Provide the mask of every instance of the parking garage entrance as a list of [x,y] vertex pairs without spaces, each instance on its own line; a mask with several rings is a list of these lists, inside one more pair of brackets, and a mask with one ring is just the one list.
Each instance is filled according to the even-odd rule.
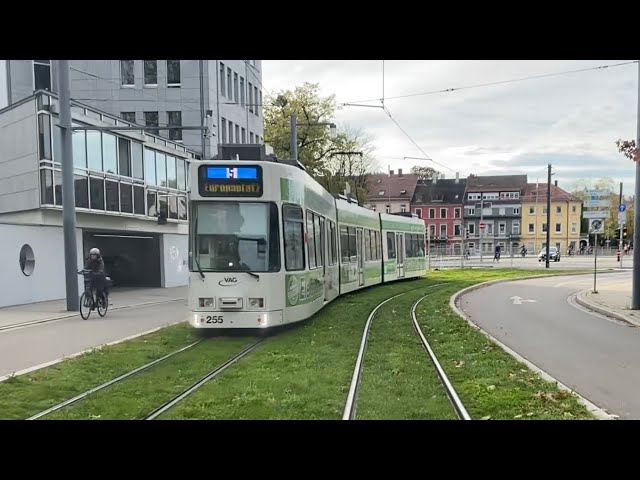
[[99,248],[105,264],[105,270],[108,276],[112,279],[114,287],[127,286],[161,288],[161,270],[160,239],[158,234],[146,233],[138,233],[111,231],[102,231],[92,230],[83,232],[83,259],[87,259],[91,248]]

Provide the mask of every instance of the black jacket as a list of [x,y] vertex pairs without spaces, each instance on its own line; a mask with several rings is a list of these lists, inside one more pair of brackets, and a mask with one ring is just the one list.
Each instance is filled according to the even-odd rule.
[[87,260],[86,267],[84,267],[88,270],[90,270],[95,273],[104,273],[104,262],[101,256],[94,260],[90,256]]

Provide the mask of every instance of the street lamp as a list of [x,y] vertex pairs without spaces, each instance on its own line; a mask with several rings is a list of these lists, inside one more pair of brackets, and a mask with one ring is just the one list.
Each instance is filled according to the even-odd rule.
[[330,134],[331,138],[336,138],[337,134],[337,127],[335,123],[331,122],[304,123],[297,123],[296,115],[291,115],[291,156],[293,160],[298,160],[297,147],[297,126],[330,126]]

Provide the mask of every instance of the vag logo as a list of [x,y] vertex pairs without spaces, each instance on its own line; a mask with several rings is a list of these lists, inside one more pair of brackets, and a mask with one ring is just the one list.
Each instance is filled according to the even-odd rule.
[[219,285],[222,286],[231,286],[236,285],[239,283],[237,277],[225,277],[224,279],[219,281]]

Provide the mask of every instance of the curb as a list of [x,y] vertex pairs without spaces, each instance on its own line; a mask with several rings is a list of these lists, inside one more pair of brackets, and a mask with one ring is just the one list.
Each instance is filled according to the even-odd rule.
[[587,300],[586,295],[587,289],[577,293],[575,297],[577,303],[582,306],[588,309],[606,316],[612,317],[630,324],[631,325],[636,327],[640,327],[640,322],[626,315],[616,312],[598,304],[589,300]]
[[[79,312],[68,314],[55,317],[48,318],[0,326],[0,331],[15,329],[38,324],[46,323],[78,316]],[[170,299],[166,300],[127,305],[119,306],[111,308],[109,311],[140,307],[181,301],[185,301],[187,298],[181,298],[179,299]]]
[[[568,392],[578,397],[578,401],[584,405],[597,419],[604,420],[614,420],[616,417],[610,414],[561,382],[553,377],[488,333],[468,318],[464,312],[457,305],[460,297],[477,289],[502,282],[540,278],[544,276],[538,275],[509,279],[505,279],[493,280],[470,286],[457,292],[450,297],[449,307],[473,328],[479,331],[490,340],[499,346],[518,361],[525,364],[528,368],[538,374],[541,378],[550,383],[555,383],[560,389]],[[566,276],[575,275],[585,275],[573,273]]]
[[86,353],[101,349],[105,347],[114,345],[156,332],[165,328],[187,321],[186,319],[175,322],[169,323],[165,325],[120,339],[83,350],[79,352],[62,357],[48,362],[0,377],[0,384],[10,378],[17,377],[29,373],[57,364],[66,360],[78,357]]

